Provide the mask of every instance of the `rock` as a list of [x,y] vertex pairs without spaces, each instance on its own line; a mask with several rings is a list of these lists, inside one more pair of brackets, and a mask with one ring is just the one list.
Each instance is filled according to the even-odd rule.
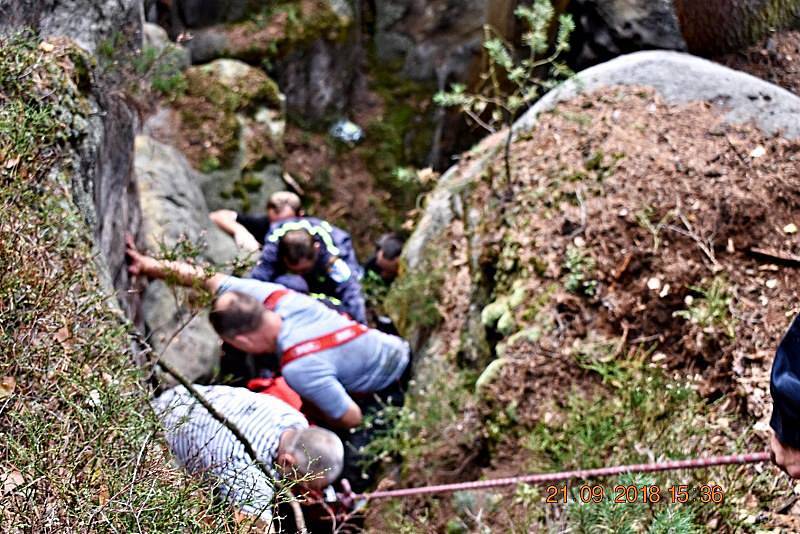
[[142,2],[137,0],[0,0],[0,34],[6,34],[24,28],[30,28],[36,31],[42,36],[61,36],[70,38],[88,52],[95,54],[100,43],[111,43],[116,47],[132,50],[141,45]]
[[174,76],[190,66],[191,60],[189,51],[183,47],[170,41],[166,31],[158,25],[150,23],[145,23],[143,27],[143,54],[152,53],[157,59],[156,63],[150,75],[154,78],[159,77],[166,78]]
[[287,189],[282,177],[283,173],[282,166],[275,164],[270,164],[259,171],[249,172],[242,174],[235,170],[222,170],[200,175],[200,187],[208,205],[209,210],[228,209],[235,209],[239,211],[258,213],[264,213],[270,195],[275,192]]
[[677,16],[670,0],[579,0],[570,4],[569,11],[576,23],[576,30],[572,41],[579,44],[576,57],[572,61],[580,68],[608,60],[625,53],[649,49],[664,49],[686,51],[686,44],[680,30]]
[[[234,242],[214,226],[208,218],[208,209],[199,187],[199,179],[183,155],[177,150],[145,136],[137,136],[135,146],[135,170],[139,185],[142,210],[142,233],[145,245],[150,252],[157,253],[163,246],[170,250],[184,240],[195,244],[206,243],[200,258],[218,266],[235,260],[237,252]],[[218,360],[219,341],[207,319],[207,312],[201,311],[197,317],[191,319],[191,312],[185,301],[188,297],[188,291],[169,288],[165,283],[158,281],[149,285],[144,296],[143,307],[150,343],[157,352],[190,380],[194,381],[211,373]],[[181,331],[181,326],[190,319],[189,323]]]
[[691,52],[696,54],[711,55],[734,51],[751,45],[777,31],[797,27],[800,20],[800,3],[793,0],[708,0],[701,2],[686,0],[673,0],[682,31]]
[[187,42],[186,46],[190,53],[192,63],[197,64],[201,64],[209,62],[224,55],[229,47],[229,41],[227,36],[222,28],[208,28],[201,31],[193,32],[192,39]]
[[770,134],[780,131],[789,138],[800,138],[800,97],[772,84],[744,73],[730,69],[709,61],[681,53],[664,51],[653,51],[630,54],[586,70],[547,94],[518,121],[514,128],[523,131],[534,127],[538,113],[552,109],[559,102],[572,98],[580,92],[613,85],[635,85],[653,87],[670,103],[680,103],[692,101],[708,101],[725,110],[726,121],[733,123],[753,121],[765,132]]
[[297,50],[278,63],[279,78],[280,84],[287,96],[287,109],[292,113],[315,123],[324,123],[335,117],[345,113],[350,103],[350,98],[361,74],[357,67],[361,61],[361,48],[350,42],[338,43],[320,39],[316,41],[307,49]]
[[480,57],[483,28],[490,2],[486,0],[469,0],[458,2],[447,0],[435,0],[423,2],[418,0],[375,0],[375,43],[378,60],[385,62],[401,62],[403,75],[417,81],[437,81],[445,78],[451,81],[463,81],[473,62]]
[[[514,126],[518,133],[534,129],[538,114],[553,109],[559,102],[571,99],[582,91],[589,91],[604,86],[623,85],[653,86],[668,102],[675,103],[703,100],[719,105],[726,110],[726,120],[736,123],[753,121],[768,134],[783,130],[784,135],[793,138],[800,136],[800,97],[760,79],[687,54],[667,51],[649,51],[626,55],[578,73],[575,77],[554,89],[537,102]],[[477,155],[450,169],[440,178],[438,187],[429,195],[426,211],[404,249],[404,258],[411,269],[419,265],[427,243],[449,224],[454,214],[452,206],[458,202],[458,193],[481,175],[485,168],[485,163],[500,146],[495,140],[488,138],[475,151]]]
[[[110,77],[98,69],[87,86],[86,135],[77,147],[72,148],[69,160],[73,177],[72,197],[93,232],[99,253],[97,257],[98,269],[105,291],[116,294],[124,310],[133,315],[136,305],[128,289],[128,280],[125,256],[124,236],[126,232],[135,233],[139,223],[139,209],[136,188],[132,173],[132,147],[137,116],[130,103],[117,89]],[[141,46],[141,3],[134,0],[0,0],[0,34],[11,34],[26,28],[45,36],[67,37],[89,53],[95,53],[101,44],[114,44],[110,52],[116,55],[132,53]]]
[[365,61],[358,27],[352,23],[357,16],[345,0],[308,0],[298,4],[294,10],[278,9],[264,12],[257,21],[248,20],[234,24],[218,25],[193,32],[193,37],[187,44],[194,63],[203,63],[219,57],[236,58],[253,64],[260,63],[269,64],[287,97],[287,106],[291,113],[309,122],[320,123],[341,115],[348,109],[355,88],[361,79],[359,66]]
[[[538,115],[553,109],[561,102],[572,99],[581,92],[595,90],[604,86],[629,85],[652,87],[670,104],[701,100],[717,105],[728,121],[734,123],[754,122],[768,135],[782,130],[784,137],[800,138],[800,97],[762,80],[689,55],[676,52],[656,51],[631,54],[585,70],[543,97],[514,126],[518,135],[535,129]],[[490,136],[462,157],[459,164],[451,168],[441,177],[435,190],[429,194],[423,215],[404,250],[403,259],[410,273],[426,265],[425,259],[441,253],[441,238],[456,219],[461,219],[471,228],[479,228],[482,222],[470,220],[471,207],[463,208],[462,192],[467,191],[484,176],[488,164],[504,145],[499,136]],[[469,340],[480,337],[480,327],[501,327],[505,336],[517,329],[511,314],[505,314],[509,304],[501,299],[487,307],[489,295],[479,295],[481,288],[492,287],[493,281],[480,279],[482,269],[478,262],[473,262],[470,306],[477,302],[479,322],[470,307],[464,327],[466,342],[462,343],[460,356],[471,362]],[[520,336],[530,340],[537,339],[541,333],[537,330],[525,330]],[[486,245],[471,243],[472,254],[479,256],[486,251]],[[429,341],[431,348],[442,342],[434,334]],[[410,339],[415,339],[416,331],[404,332]],[[514,301],[523,300],[524,295],[512,296]],[[501,354],[503,345],[499,345],[496,350]]]
[[[198,178],[210,209],[228,208],[246,211],[263,209],[269,194],[284,187],[281,168],[275,164],[283,154],[283,136],[285,128],[284,99],[277,86],[264,72],[237,60],[220,59],[206,65],[188,68],[185,74],[188,86],[186,94],[175,99],[174,106],[179,117],[180,128],[176,135],[177,142],[194,167],[203,174]],[[171,135],[160,135],[161,139],[171,139]],[[155,115],[152,121],[158,121],[161,115]],[[154,124],[152,130],[163,129]]]
[[176,0],[175,4],[182,20],[187,28],[197,28],[211,25],[239,20],[245,16],[252,9],[259,4],[250,0]]

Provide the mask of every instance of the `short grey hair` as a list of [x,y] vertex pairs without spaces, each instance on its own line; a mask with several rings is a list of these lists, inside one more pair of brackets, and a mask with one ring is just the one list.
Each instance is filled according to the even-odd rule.
[[298,428],[286,445],[285,452],[291,454],[296,460],[295,469],[299,477],[304,477],[308,475],[317,476],[324,476],[329,484],[334,482],[342,472],[344,461],[344,447],[342,442],[336,434],[326,429],[318,427]]

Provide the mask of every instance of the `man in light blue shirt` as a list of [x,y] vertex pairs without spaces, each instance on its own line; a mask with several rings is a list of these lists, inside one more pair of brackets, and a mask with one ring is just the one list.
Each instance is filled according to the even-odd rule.
[[129,242],[128,254],[130,261],[129,270],[132,275],[143,275],[162,279],[169,276],[181,284],[191,286],[201,283],[209,290],[217,295],[210,318],[213,326],[222,339],[238,349],[251,354],[276,354],[281,360],[281,371],[289,386],[318,409],[330,425],[341,428],[353,428],[359,426],[363,417],[361,407],[352,397],[370,397],[389,390],[393,395],[398,389],[397,384],[408,377],[410,354],[408,343],[401,339],[364,326],[332,310],[311,297],[288,290],[277,284],[216,274],[210,275],[199,268],[182,262],[161,261],[141,254]]

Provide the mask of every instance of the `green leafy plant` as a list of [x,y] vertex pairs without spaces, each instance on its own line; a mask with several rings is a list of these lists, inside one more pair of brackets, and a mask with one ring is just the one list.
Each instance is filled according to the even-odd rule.
[[692,323],[700,326],[707,333],[711,334],[721,332],[731,339],[735,338],[735,321],[732,315],[732,308],[733,298],[730,294],[725,279],[721,277],[715,277],[707,287],[691,286],[691,290],[699,293],[699,299],[690,295],[686,298],[687,309],[674,312],[674,316],[683,318]]
[[570,246],[567,251],[564,266],[568,272],[565,287],[567,291],[578,294],[583,294],[588,296],[592,296],[596,294],[598,282],[591,278],[596,266],[595,260],[582,249],[577,247]]
[[442,317],[437,304],[441,288],[444,281],[444,274],[441,268],[434,265],[433,259],[426,259],[421,266],[397,278],[391,287],[385,299],[385,308],[391,315],[398,329],[402,333],[410,331],[413,327],[426,328],[434,328],[440,321]]
[[[515,11],[515,16],[526,26],[521,39],[525,53],[518,53],[513,45],[505,40],[495,29],[488,25],[484,27],[484,48],[486,52],[488,67],[476,91],[471,93],[464,84],[453,84],[449,91],[436,93],[434,100],[437,104],[447,107],[457,107],[481,127],[492,133],[500,126],[507,128],[504,151],[505,170],[507,183],[511,183],[512,173],[510,157],[510,149],[513,138],[513,121],[545,91],[551,88],[562,79],[571,75],[570,69],[558,58],[569,49],[569,38],[575,27],[572,17],[566,14],[558,16],[556,24],[558,28],[555,42],[551,43],[549,32],[556,17],[556,11],[549,0],[535,0],[531,6],[519,6]],[[548,69],[546,77],[541,75],[543,69]]]

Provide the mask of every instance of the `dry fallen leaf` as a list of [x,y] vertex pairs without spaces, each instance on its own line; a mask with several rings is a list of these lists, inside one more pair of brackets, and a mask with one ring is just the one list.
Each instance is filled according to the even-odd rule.
[[100,506],[104,506],[110,499],[110,493],[108,488],[104,483],[100,488],[98,492],[98,501]]
[[8,376],[0,378],[0,400],[11,396],[15,390],[16,384],[14,377]]
[[24,483],[24,478],[20,472],[16,470],[13,470],[0,473],[0,489],[1,487],[0,495],[4,495],[10,493]]

